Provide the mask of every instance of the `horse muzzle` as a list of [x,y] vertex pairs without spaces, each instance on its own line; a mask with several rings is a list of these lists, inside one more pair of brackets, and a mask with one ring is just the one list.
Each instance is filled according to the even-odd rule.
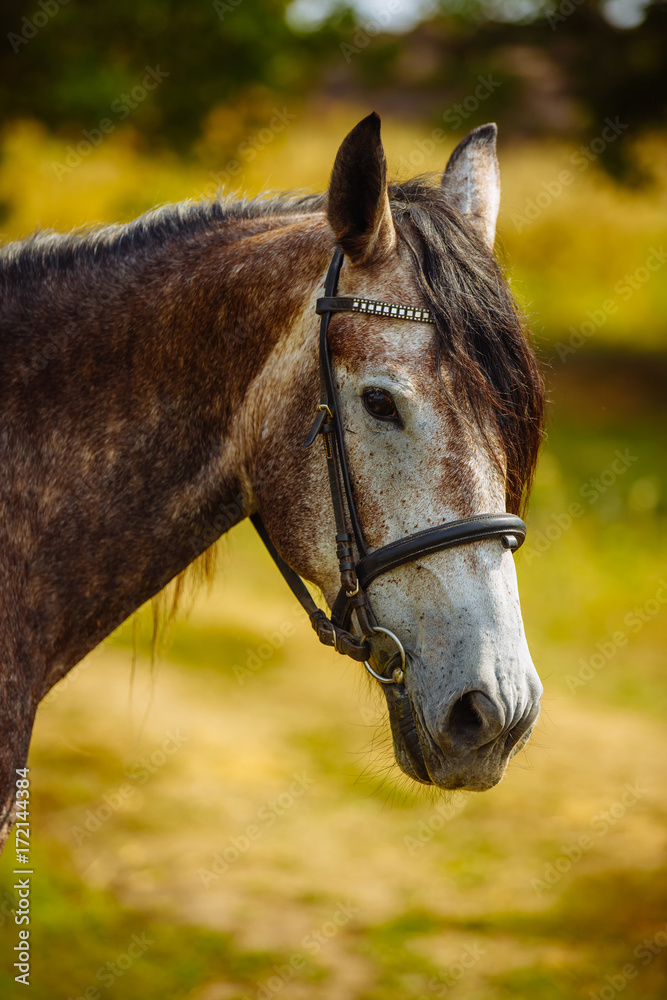
[[510,759],[527,743],[539,714],[540,685],[530,689],[524,703],[513,710],[497,698],[478,688],[454,694],[428,726],[411,687],[408,673],[405,683],[383,686],[387,702],[396,761],[404,772],[416,781],[450,790],[484,791],[494,786],[502,779]]

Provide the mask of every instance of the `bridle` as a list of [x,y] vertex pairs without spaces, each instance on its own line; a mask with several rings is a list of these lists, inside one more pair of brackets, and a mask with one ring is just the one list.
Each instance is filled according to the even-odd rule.
[[[323,438],[336,528],[336,540],[341,586],[328,618],[315,602],[298,574],[287,565],[275,548],[259,515],[252,515],[251,520],[290,588],[308,614],[320,641],[355,660],[364,662],[368,671],[382,684],[403,683],[406,659],[404,647],[394,633],[377,624],[366,591],[369,584],[380,575],[427,554],[485,539],[499,538],[506,549],[516,550],[525,540],[526,525],[518,516],[505,513],[483,514],[446,523],[405,536],[370,552],[364,538],[352,489],[328,343],[328,330],[332,312],[350,312],[434,324],[430,311],[423,308],[354,297],[337,297],[335,293],[344,256],[340,249],[336,249],[326,277],[325,296],[317,299],[316,312],[321,316],[319,348],[321,395],[314,422],[303,445],[308,448],[321,433]],[[379,631],[396,642],[401,661],[389,677],[376,673],[368,662],[371,654],[370,637]],[[349,629],[353,610],[356,614],[360,635],[353,634]],[[354,561],[352,542],[356,546],[358,561]]]

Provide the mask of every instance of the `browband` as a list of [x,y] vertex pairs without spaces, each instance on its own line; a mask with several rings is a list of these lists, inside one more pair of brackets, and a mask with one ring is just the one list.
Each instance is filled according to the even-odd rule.
[[425,308],[354,297],[345,297],[325,296],[317,299],[316,308],[316,313],[320,314],[346,311],[399,319],[435,324],[435,320],[432,316],[430,310]]

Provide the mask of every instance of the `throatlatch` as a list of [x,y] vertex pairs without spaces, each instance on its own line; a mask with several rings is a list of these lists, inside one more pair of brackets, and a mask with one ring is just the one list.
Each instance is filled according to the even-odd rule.
[[[252,515],[251,520],[291,590],[307,612],[320,641],[339,652],[364,663],[368,671],[383,684],[401,683],[404,679],[405,650],[394,633],[376,623],[365,589],[379,575],[424,555],[485,539],[499,538],[506,549],[516,550],[526,538],[526,525],[519,517],[506,513],[483,514],[446,523],[406,536],[370,552],[365,542],[352,489],[335,389],[328,339],[330,314],[343,311],[430,324],[436,323],[429,310],[419,307],[353,297],[336,297],[335,293],[344,256],[340,249],[336,249],[326,277],[325,295],[317,300],[316,311],[321,316],[319,347],[321,391],[314,421],[303,447],[309,447],[319,435],[323,437],[336,530],[336,543],[341,585],[329,618],[316,604],[300,577],[281,558],[274,546],[259,515]],[[385,634],[396,643],[402,661],[388,677],[376,673],[368,662],[371,653],[370,638],[376,631]],[[356,614],[361,637],[349,631],[352,612]],[[359,557],[355,563],[353,543]]]

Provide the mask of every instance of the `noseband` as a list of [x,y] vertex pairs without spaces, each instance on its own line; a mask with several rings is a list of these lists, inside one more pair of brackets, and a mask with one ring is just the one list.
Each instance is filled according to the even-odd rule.
[[[446,523],[408,535],[378,549],[369,551],[364,538],[352,489],[328,343],[328,329],[332,313],[343,311],[434,324],[430,311],[422,308],[353,297],[335,297],[336,289],[344,255],[338,248],[334,254],[325,282],[325,296],[317,300],[316,311],[321,316],[319,348],[321,395],[314,422],[303,446],[308,448],[321,433],[323,438],[336,528],[336,538],[341,584],[329,618],[318,608],[302,580],[284,561],[275,548],[259,515],[252,515],[251,520],[289,586],[308,614],[320,641],[355,660],[364,662],[368,671],[383,684],[401,683],[404,679],[405,652],[399,639],[391,632],[377,624],[365,588],[380,575],[427,554],[481,540],[498,538],[506,549],[515,550],[523,543],[526,533],[526,524],[517,516],[505,513],[483,514]],[[388,677],[376,673],[368,663],[371,653],[370,637],[379,631],[396,642],[401,662]],[[360,637],[349,631],[352,611],[356,613]],[[353,542],[358,554],[358,561],[354,561]]]

